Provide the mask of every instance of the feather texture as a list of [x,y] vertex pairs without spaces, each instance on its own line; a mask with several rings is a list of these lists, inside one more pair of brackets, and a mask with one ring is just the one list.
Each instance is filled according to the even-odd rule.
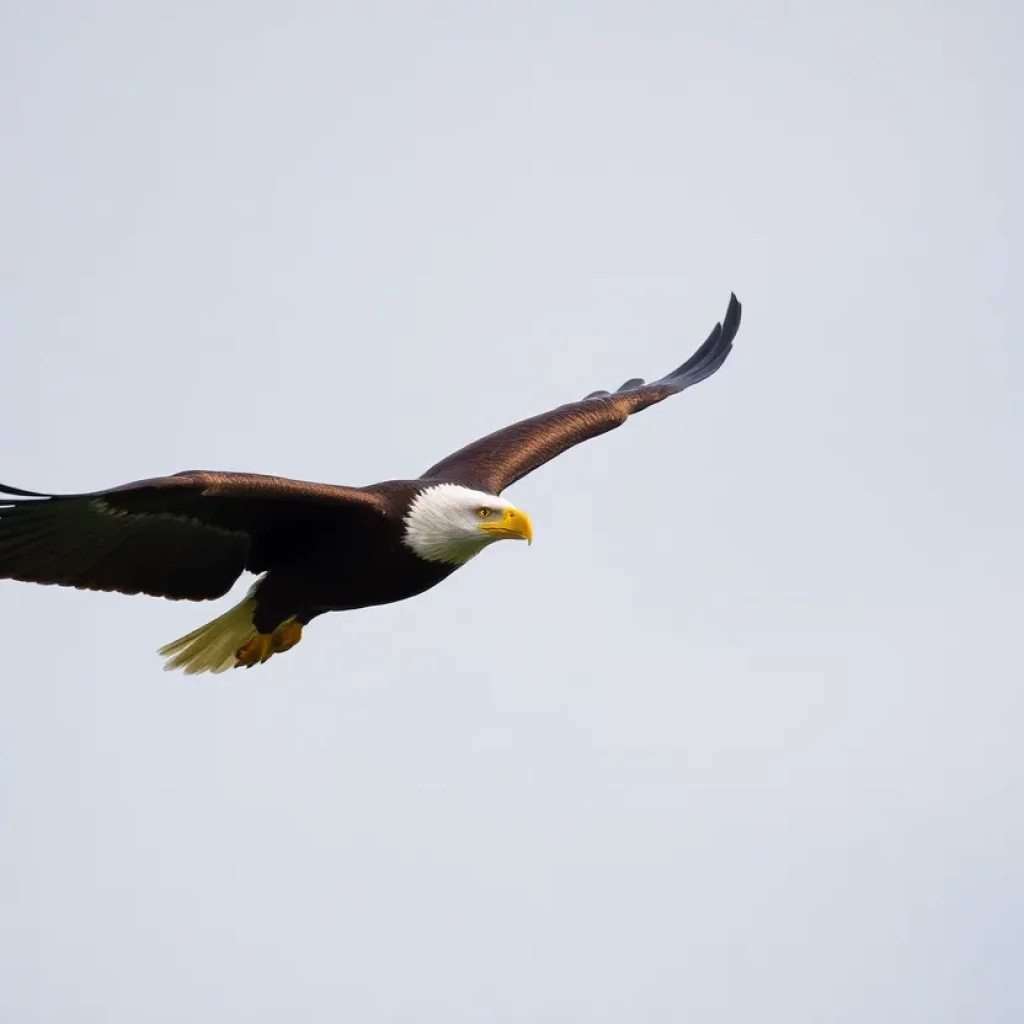
[[606,391],[594,391],[582,400],[513,424],[473,442],[442,460],[424,473],[422,478],[448,480],[496,494],[573,446],[620,426],[628,417],[707,378],[719,369],[727,357],[740,324],[742,307],[732,294],[724,320],[717,325],[700,348],[676,370],[649,384],[638,378],[628,380],[613,394]]

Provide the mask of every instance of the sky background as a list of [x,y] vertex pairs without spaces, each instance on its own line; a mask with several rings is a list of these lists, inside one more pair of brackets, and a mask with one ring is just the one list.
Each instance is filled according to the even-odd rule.
[[534,518],[535,545],[498,545],[432,593],[403,605],[318,619],[299,647],[258,670],[211,678],[164,674],[154,650],[237,601],[197,606],[0,582],[0,1018],[11,1024],[377,1022],[1015,1022],[1024,1019],[1024,671],[1024,408],[1022,380],[1024,9],[1010,2],[815,4],[16,3],[1,3],[0,480],[27,488],[73,492],[191,468],[251,470],[352,484],[413,475],[480,434],[595,390],[672,369],[702,341],[736,290],[745,313],[734,354],[714,379],[549,464],[507,493]]

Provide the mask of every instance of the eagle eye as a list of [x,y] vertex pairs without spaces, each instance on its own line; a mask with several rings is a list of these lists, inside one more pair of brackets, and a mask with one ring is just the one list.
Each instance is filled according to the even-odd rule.
[[476,510],[476,515],[482,519],[488,518],[492,513],[492,509],[485,507],[481,507]]

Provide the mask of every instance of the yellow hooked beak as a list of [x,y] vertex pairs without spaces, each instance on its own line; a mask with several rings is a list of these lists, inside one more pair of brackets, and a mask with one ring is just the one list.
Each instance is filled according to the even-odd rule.
[[493,521],[480,523],[478,529],[497,538],[523,539],[532,544],[532,525],[528,516],[523,512],[514,508],[506,508],[499,520],[496,516]]

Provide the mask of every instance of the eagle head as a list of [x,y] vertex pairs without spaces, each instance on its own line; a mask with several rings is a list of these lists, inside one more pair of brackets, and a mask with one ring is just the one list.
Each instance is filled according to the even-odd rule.
[[428,486],[414,497],[404,518],[405,530],[402,541],[421,557],[427,560],[459,565],[468,561],[486,547],[499,540],[514,539],[532,541],[532,527],[529,517],[504,498],[456,484],[443,483]]

